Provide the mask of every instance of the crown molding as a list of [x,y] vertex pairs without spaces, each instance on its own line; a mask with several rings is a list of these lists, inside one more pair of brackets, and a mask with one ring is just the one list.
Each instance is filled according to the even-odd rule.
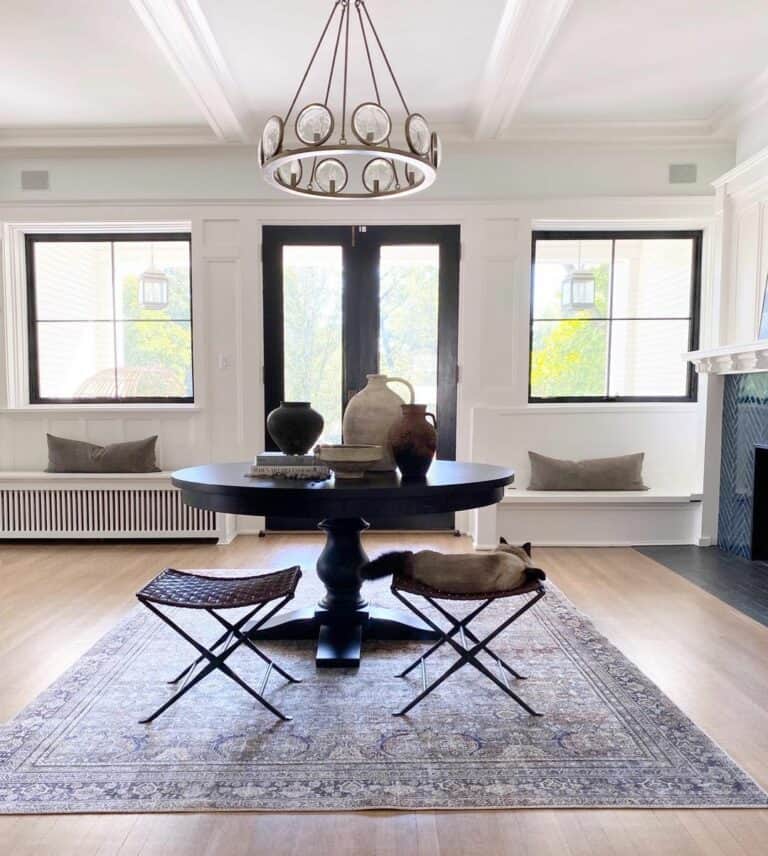
[[74,148],[115,147],[207,146],[221,143],[208,126],[112,126],[46,127],[20,127],[0,128],[0,149]]
[[723,130],[716,130],[710,120],[678,120],[674,121],[603,121],[581,122],[520,122],[510,125],[499,139],[507,141],[556,142],[577,142],[597,144],[623,143],[630,144],[659,144],[720,146],[733,143],[733,138]]
[[213,132],[223,142],[247,142],[251,137],[252,128],[245,99],[234,81],[203,12],[197,0],[130,0],[133,9],[171,67],[192,96]]
[[733,98],[728,101],[715,111],[710,120],[713,130],[725,133],[729,132],[735,136],[740,125],[754,112],[768,104],[768,66],[762,71]]
[[507,0],[476,97],[471,108],[471,122],[474,139],[492,139],[501,135],[510,124],[538,67],[572,5],[573,0]]
[[747,159],[739,163],[733,168],[712,181],[711,183],[716,189],[732,183],[737,179],[747,175],[752,171],[762,169],[760,173],[755,177],[755,181],[761,181],[765,180],[765,174],[768,167],[768,147],[765,147]]

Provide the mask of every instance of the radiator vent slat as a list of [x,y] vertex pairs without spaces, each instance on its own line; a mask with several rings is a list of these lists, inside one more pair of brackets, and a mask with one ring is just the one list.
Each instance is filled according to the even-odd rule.
[[197,534],[215,536],[217,532],[216,513],[183,505],[180,492],[173,490],[111,490],[99,489],[63,490],[0,490],[0,535],[5,537],[38,535],[42,536],[73,535],[89,536],[146,534],[151,535]]

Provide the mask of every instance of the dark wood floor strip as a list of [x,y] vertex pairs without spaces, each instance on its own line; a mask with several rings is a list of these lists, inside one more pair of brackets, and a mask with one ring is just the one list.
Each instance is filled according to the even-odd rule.
[[715,547],[700,547],[684,545],[669,546],[647,546],[634,549],[679,574],[726,603],[764,625],[768,627],[768,563],[754,562],[728,554]]

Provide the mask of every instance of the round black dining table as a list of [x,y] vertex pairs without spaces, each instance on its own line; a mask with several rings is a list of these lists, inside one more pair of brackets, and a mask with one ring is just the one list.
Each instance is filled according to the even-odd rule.
[[503,496],[504,488],[514,481],[514,471],[497,466],[450,461],[434,461],[423,480],[405,480],[397,473],[367,473],[364,478],[317,481],[254,478],[249,475],[250,463],[209,464],[174,471],[171,482],[182,491],[182,500],[190,506],[227,514],[315,518],[327,538],[315,569],[327,592],[316,606],[300,609],[275,617],[253,634],[260,639],[317,639],[317,666],[359,666],[363,639],[434,639],[434,630],[402,610],[369,605],[362,595],[360,569],[369,560],[363,549],[360,534],[369,527],[366,516],[386,523],[386,518],[459,511],[496,504]]

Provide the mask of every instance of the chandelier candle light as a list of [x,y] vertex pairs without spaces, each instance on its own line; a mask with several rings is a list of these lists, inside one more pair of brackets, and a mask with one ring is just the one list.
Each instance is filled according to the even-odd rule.
[[[336,199],[380,199],[412,194],[427,188],[434,182],[441,157],[440,140],[422,115],[410,111],[373,23],[363,0],[336,0],[285,117],[274,115],[266,121],[259,146],[259,158],[266,182],[282,190],[301,196]],[[350,111],[348,103],[351,5],[356,13],[359,32],[372,83],[372,100],[361,102]],[[375,44],[402,104],[406,117],[402,129],[405,143],[392,145],[393,123],[391,115],[382,105],[372,50]],[[332,55],[323,100],[298,104],[301,93],[329,32]],[[338,59],[341,63],[341,120],[339,125],[329,105]],[[297,112],[292,127],[288,124],[296,108]],[[295,139],[288,140],[289,126]]]

